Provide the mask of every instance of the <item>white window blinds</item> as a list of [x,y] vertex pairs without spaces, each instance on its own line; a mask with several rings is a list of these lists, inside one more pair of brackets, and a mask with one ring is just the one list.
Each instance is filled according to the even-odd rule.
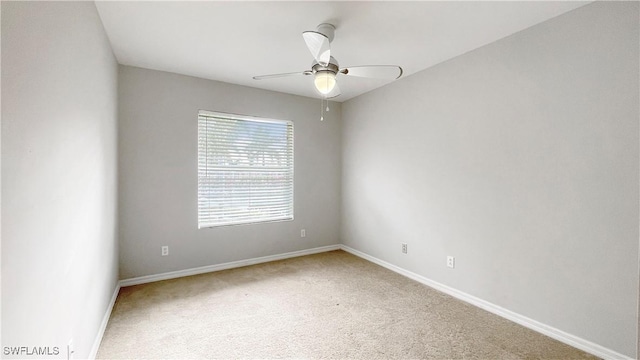
[[200,111],[198,117],[198,228],[217,226],[293,219],[293,123],[289,121],[270,120],[250,117]]

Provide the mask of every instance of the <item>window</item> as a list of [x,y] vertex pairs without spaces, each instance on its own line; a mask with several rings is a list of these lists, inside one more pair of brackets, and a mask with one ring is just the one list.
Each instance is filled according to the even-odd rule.
[[293,219],[293,122],[283,121],[228,114],[200,111],[198,115],[198,228]]

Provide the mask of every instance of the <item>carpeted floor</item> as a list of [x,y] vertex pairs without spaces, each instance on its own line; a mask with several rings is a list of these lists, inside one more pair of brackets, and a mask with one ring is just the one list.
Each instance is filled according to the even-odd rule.
[[595,358],[590,355],[425,286],[381,267],[342,251],[325,253],[195,276],[123,288],[119,294],[98,353],[98,358],[164,358],[288,358],[395,359],[418,358],[441,359],[571,359]]

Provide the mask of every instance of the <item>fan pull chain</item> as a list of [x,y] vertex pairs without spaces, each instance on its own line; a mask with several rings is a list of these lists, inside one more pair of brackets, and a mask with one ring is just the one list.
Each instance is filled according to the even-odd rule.
[[[328,99],[321,98],[321,116],[320,121],[323,121],[324,119],[324,113],[325,111],[328,112],[330,111]],[[324,102],[326,99],[326,109],[324,103]]]

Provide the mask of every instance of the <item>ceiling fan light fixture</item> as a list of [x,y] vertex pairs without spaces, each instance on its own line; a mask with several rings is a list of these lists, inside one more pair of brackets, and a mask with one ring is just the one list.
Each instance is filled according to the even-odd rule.
[[392,65],[363,65],[350,67],[341,69],[336,59],[331,54],[330,44],[334,37],[335,26],[325,23],[318,25],[317,31],[306,31],[302,33],[303,38],[314,59],[311,65],[311,69],[300,72],[256,76],[252,77],[257,80],[276,78],[295,75],[314,75],[314,87],[323,100],[333,99],[341,95],[340,87],[337,83],[336,75],[340,74],[341,78],[346,75],[355,77],[376,78],[391,80],[398,79],[403,73],[402,67]]
[[336,82],[336,75],[334,72],[326,70],[322,70],[315,73],[314,84],[316,88],[322,95],[326,95],[330,93],[335,88]]

